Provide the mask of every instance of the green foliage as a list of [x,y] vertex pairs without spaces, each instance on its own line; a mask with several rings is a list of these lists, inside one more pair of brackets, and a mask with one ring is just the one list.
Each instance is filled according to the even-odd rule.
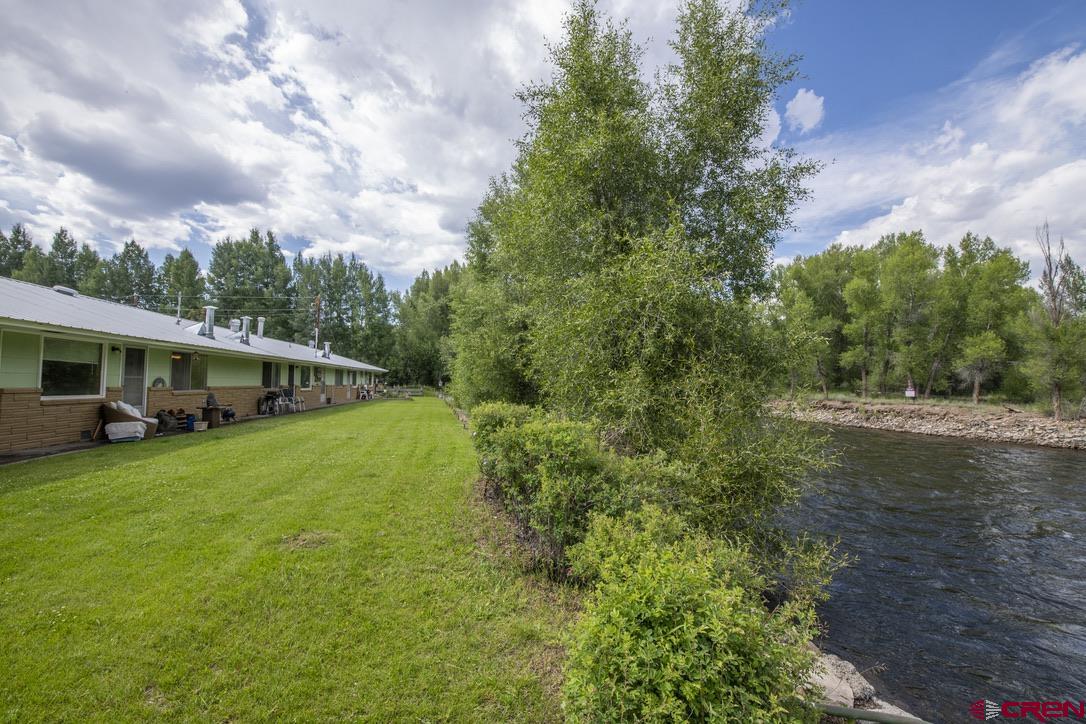
[[51,286],[53,277],[47,256],[36,246],[31,246],[22,256],[22,267],[12,273],[13,278],[32,283]]
[[192,320],[199,320],[203,318],[202,306],[206,299],[206,281],[202,275],[198,261],[188,249],[184,249],[175,257],[171,254],[167,254],[158,273],[158,282],[163,310],[169,310],[172,306],[175,311],[179,294],[182,317]]
[[968,380],[973,386],[973,398],[975,403],[979,401],[980,384],[996,371],[1004,362],[1006,358],[1006,343],[994,332],[989,330],[976,335],[969,336],[963,341],[961,353],[955,364],[960,374]]
[[[1029,266],[1007,249],[998,248],[992,239],[967,232],[957,244],[938,249],[916,231],[884,236],[870,248],[832,246],[820,254],[798,258],[777,273],[779,283],[774,307],[784,314],[777,327],[791,331],[790,339],[802,339],[799,330],[813,330],[823,341],[806,349],[794,342],[781,348],[797,356],[789,370],[814,371],[825,392],[831,387],[850,386],[865,397],[874,389],[885,395],[912,382],[925,399],[936,392],[950,393],[961,383],[976,388],[977,377],[961,363],[965,340],[991,334],[997,336],[1005,346],[1004,363],[992,365],[982,373],[981,384],[1004,387],[1019,399],[1024,393],[1021,368],[1028,354],[1020,318],[1032,304],[1036,293],[1024,286],[1029,276]],[[793,371],[786,380],[792,389],[797,378]]]
[[453,291],[450,347],[451,351],[452,393],[463,407],[474,410],[480,403],[498,400],[526,403],[538,400],[538,391],[529,374],[527,357],[523,354],[526,329],[521,307],[511,301],[507,288],[497,280],[488,278],[478,270],[468,268]]
[[288,318],[291,305],[291,274],[275,235],[269,230],[264,236],[254,227],[247,238],[233,239],[228,236],[214,246],[207,272],[207,284],[211,302],[219,308],[218,315],[223,319],[265,316],[267,320],[267,335],[289,340],[294,335]]
[[599,449],[597,432],[591,424],[544,417],[529,407],[499,403],[478,405],[473,417],[476,441],[483,471],[494,485],[493,489],[527,534],[539,565],[555,575],[564,571],[566,548],[583,540],[592,511],[612,511],[620,497],[617,493],[619,478],[608,473],[609,455]]
[[[504,451],[499,445],[498,433],[507,428],[517,428],[536,416],[537,412],[529,406],[498,402],[479,404],[473,411],[471,418],[472,432],[475,448],[480,460],[480,465],[483,475],[500,483],[498,475],[498,460]],[[507,440],[503,438],[500,443],[507,444]]]
[[1064,400],[1070,395],[1079,394],[1086,377],[1086,274],[1069,256],[1062,237],[1056,247],[1052,244],[1047,223],[1037,229],[1037,238],[1043,261],[1040,279],[1041,295],[1023,323],[1022,335],[1028,346],[1029,354],[1024,368],[1036,387],[1049,393],[1054,414],[1057,420],[1063,417]]
[[48,285],[61,285],[73,288],[78,287],[77,265],[78,249],[75,240],[66,228],[62,227],[54,234],[50,250],[47,256],[49,278],[47,282]]
[[98,295],[117,301],[135,306],[154,309],[161,306],[156,279],[156,270],[146,251],[133,239],[124,244],[122,249],[104,264],[104,287],[98,290]]
[[457,261],[445,268],[431,273],[424,271],[413,283],[397,304],[396,354],[397,366],[393,372],[403,381],[434,386],[444,383],[449,378],[448,357],[445,351],[451,324],[452,289],[459,283],[463,268]]
[[798,687],[805,681],[814,657],[806,647],[812,633],[813,614],[810,606],[788,604],[769,613],[758,595],[758,577],[744,549],[684,532],[682,521],[650,508],[621,520],[602,518],[595,520],[585,543],[573,550],[574,568],[594,575],[599,580],[575,629],[569,649],[563,693],[566,716],[572,721],[744,721],[777,722],[816,721],[818,716],[795,695]]
[[6,236],[0,231],[0,276],[11,277],[24,266],[24,256],[33,246],[32,237],[22,224],[15,224],[11,230],[10,235]]

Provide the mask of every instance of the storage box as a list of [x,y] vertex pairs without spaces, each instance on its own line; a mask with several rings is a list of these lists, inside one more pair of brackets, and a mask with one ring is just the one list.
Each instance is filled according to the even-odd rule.
[[208,422],[204,421],[194,421],[193,425],[194,431],[200,432],[208,430]]

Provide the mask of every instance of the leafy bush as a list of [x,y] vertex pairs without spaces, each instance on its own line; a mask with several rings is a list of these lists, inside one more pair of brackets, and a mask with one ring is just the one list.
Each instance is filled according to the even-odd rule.
[[[493,456],[485,467],[496,482],[496,492],[524,530],[540,564],[552,572],[563,571],[566,547],[583,539],[591,511],[613,509],[613,478],[605,475],[607,457],[598,447],[598,433],[592,424],[540,417],[527,418],[520,410],[495,410],[487,408],[484,429],[493,430],[480,435],[483,440],[479,452]],[[504,418],[503,424],[495,423],[498,417]]]
[[758,595],[759,581],[746,550],[690,533],[682,520],[651,506],[621,519],[596,517],[584,543],[570,550],[574,569],[599,581],[573,634],[567,664],[563,703],[571,721],[682,721],[791,722],[818,718],[796,695],[797,686],[805,682],[814,658],[806,646],[812,632],[813,614],[809,606],[787,604],[770,613]]
[[486,478],[495,479],[498,475],[497,464],[502,451],[500,444],[507,444],[508,440],[499,440],[498,433],[507,428],[517,428],[537,414],[536,410],[528,406],[499,402],[491,402],[478,405],[472,411],[471,420],[475,448],[479,456],[481,471]]
[[580,542],[586,534],[591,512],[598,510],[611,511],[613,498],[611,481],[605,474],[605,455],[598,449],[596,429],[590,424],[561,420],[544,419],[528,422],[518,430],[523,444],[526,466],[521,479],[522,483],[515,492],[524,508],[528,525],[538,538],[539,553],[544,564],[553,570],[563,570],[567,546]]

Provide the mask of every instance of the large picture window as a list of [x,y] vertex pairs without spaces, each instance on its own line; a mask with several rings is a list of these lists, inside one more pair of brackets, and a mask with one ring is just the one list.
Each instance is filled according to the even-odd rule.
[[197,390],[206,389],[207,371],[207,356],[196,353],[186,353],[172,352],[171,357],[171,387],[175,390]]
[[335,386],[341,386],[344,384],[343,379],[343,369],[335,369]]
[[312,369],[308,366],[300,366],[300,387],[308,390],[311,386],[310,370]]
[[98,343],[60,339],[45,337],[43,341],[41,372],[42,397],[59,396],[98,396],[102,394],[102,345]]

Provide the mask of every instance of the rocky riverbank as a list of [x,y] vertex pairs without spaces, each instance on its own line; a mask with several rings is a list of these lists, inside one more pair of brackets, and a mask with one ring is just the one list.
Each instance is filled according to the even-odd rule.
[[1006,443],[1027,444],[1061,448],[1086,449],[1086,421],[1058,421],[1034,413],[989,407],[903,403],[819,400],[811,402],[778,401],[773,404],[776,411],[804,421],[913,433],[967,438]]
[[818,658],[810,683],[823,691],[822,701],[834,705],[900,716],[913,716],[907,712],[879,698],[873,685],[851,663],[831,654],[822,653],[815,648]]

